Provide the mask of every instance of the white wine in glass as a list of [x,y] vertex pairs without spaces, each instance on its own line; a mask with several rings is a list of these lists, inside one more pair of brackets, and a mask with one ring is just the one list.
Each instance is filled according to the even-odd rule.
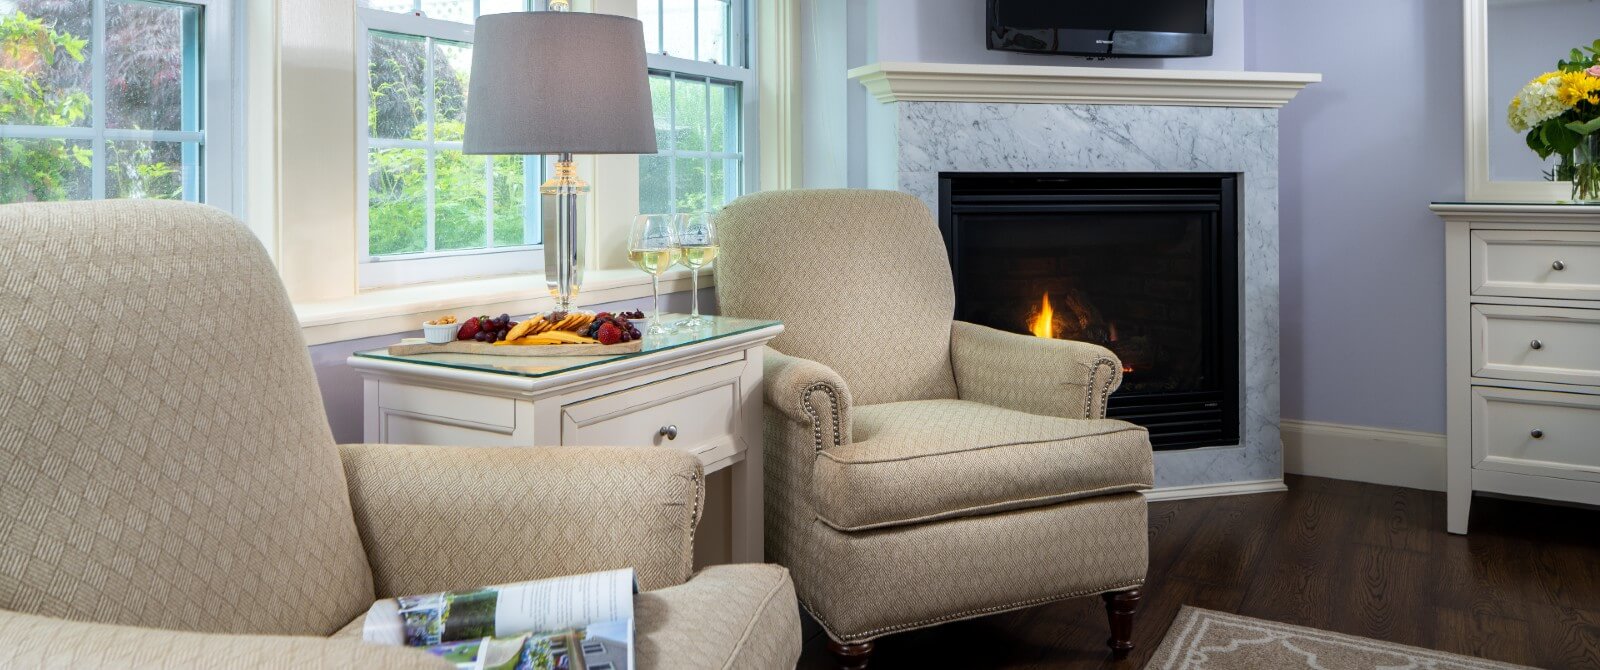
[[661,322],[659,283],[660,278],[678,259],[678,244],[677,233],[681,225],[682,215],[664,214],[637,215],[630,230],[628,241],[628,256],[631,263],[641,270],[651,274],[652,280],[654,303],[653,312],[646,333],[658,335],[670,332]]
[[716,259],[719,249],[712,212],[701,212],[684,215],[679,221],[680,226],[677,235],[680,252],[679,263],[691,270],[691,316],[681,324],[690,327],[698,326],[706,322],[698,310],[698,276],[701,269],[710,265]]
[[676,263],[678,250],[669,248],[670,249],[645,249],[629,250],[629,260],[636,268],[653,275],[662,275]]
[[685,245],[681,247],[682,256],[680,261],[682,265],[692,270],[698,270],[711,264],[717,256],[719,247],[715,244],[707,245]]

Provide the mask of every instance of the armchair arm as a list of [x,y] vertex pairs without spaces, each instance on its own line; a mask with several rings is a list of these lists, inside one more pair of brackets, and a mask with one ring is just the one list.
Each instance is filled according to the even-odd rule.
[[453,666],[440,658],[411,648],[371,645],[352,640],[334,640],[312,637],[210,634],[74,621],[4,611],[0,611],[0,668],[121,668],[131,670],[196,668],[308,668],[315,669],[378,668],[447,670]]
[[951,349],[954,371],[960,398],[1029,413],[1070,418],[1104,419],[1108,395],[1119,386],[1122,376],[1121,363],[1111,351],[1100,346],[1076,341],[1042,338],[1011,333],[957,320],[953,325]]
[[627,567],[635,568],[641,590],[651,590],[683,583],[692,573],[693,533],[701,515],[704,483],[700,463],[693,455],[670,448],[582,447],[483,448],[370,444],[340,446],[356,522],[372,568],[377,596],[389,597]]
[[837,372],[825,365],[814,361],[785,355],[769,348],[766,352],[764,366],[766,404],[777,409],[790,419],[810,429],[814,438],[814,448],[819,451],[850,443],[852,434],[850,415],[852,404],[850,392],[844,380]]

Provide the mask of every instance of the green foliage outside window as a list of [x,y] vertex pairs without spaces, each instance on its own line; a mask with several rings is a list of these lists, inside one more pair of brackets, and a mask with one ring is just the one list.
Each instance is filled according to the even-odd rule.
[[[48,126],[78,126],[90,111],[90,98],[85,92],[61,88],[49,81],[47,75],[60,58],[83,63],[87,40],[54,29],[42,20],[17,12],[0,20],[0,124]],[[73,186],[83,180],[78,175],[90,167],[93,155],[86,143],[55,139],[26,139],[7,137],[0,139],[0,173],[8,176],[0,182],[0,203],[67,199],[73,195]]]
[[[464,58],[447,58],[447,53],[464,54],[466,47],[433,43],[433,138],[429,138],[426,82],[427,44],[424,40],[376,33],[370,41],[368,127],[372,138],[412,140],[422,142],[458,142],[464,137],[464,121],[469,72]],[[466,155],[455,149],[433,149],[435,251],[488,248],[486,221],[489,209],[485,203],[492,188],[495,247],[524,245],[525,178],[523,157]],[[369,152],[368,247],[371,256],[427,251],[428,176],[429,150],[421,148],[374,148]],[[493,159],[492,185],[486,162]]]
[[[0,19],[0,125],[85,128],[93,108],[86,75],[88,40],[60,27],[69,24],[87,32],[88,3],[82,0],[31,0]],[[182,44],[180,21],[172,9],[118,2],[108,12],[107,48],[108,126],[129,129],[151,128],[176,129],[181,114],[182,60],[169,45]],[[90,197],[93,145],[84,139],[2,137],[0,143],[0,203],[85,199]],[[107,141],[106,196],[115,197],[179,199],[183,197],[181,142]]]
[[679,75],[675,77],[654,73],[649,79],[659,154],[640,157],[640,208],[643,213],[694,212],[718,209],[738,193],[728,182],[737,183],[741,159],[714,157],[708,154],[735,153],[740,150],[737,140],[737,86]]

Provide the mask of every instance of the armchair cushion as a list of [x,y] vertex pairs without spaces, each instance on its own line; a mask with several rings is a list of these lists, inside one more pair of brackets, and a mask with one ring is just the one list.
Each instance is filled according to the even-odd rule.
[[1141,490],[1153,485],[1152,458],[1144,428],[1120,421],[1066,419],[1025,413],[963,400],[926,400],[854,407],[855,442],[819,453],[813,475],[818,518],[836,530],[857,531],[1051,504],[1073,499]]
[[[835,370],[848,383],[856,401],[865,404],[957,396],[950,364],[950,322],[956,300],[944,242],[931,212],[917,197],[893,191],[834,189],[767,190],[740,197],[718,213],[719,238],[723,251],[714,265],[721,313],[729,316],[782,319],[786,328],[770,345],[792,356],[816,361]],[[884,338],[872,330],[890,326],[900,335]]]
[[703,478],[698,460],[685,452],[663,448],[583,447],[477,448],[378,444],[340,446],[357,526],[370,558],[377,596],[382,598],[634,566],[641,589],[650,590],[680,584],[692,574],[693,538],[703,499]]

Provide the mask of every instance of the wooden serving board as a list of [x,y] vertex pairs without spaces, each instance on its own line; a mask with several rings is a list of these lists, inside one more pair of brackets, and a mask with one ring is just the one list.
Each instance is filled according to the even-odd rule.
[[476,354],[498,356],[537,357],[574,356],[603,356],[636,353],[642,350],[642,341],[637,340],[609,345],[595,344],[531,345],[497,345],[469,340],[459,340],[444,344],[431,344],[420,338],[408,338],[388,347],[388,354],[399,356],[444,353]]

